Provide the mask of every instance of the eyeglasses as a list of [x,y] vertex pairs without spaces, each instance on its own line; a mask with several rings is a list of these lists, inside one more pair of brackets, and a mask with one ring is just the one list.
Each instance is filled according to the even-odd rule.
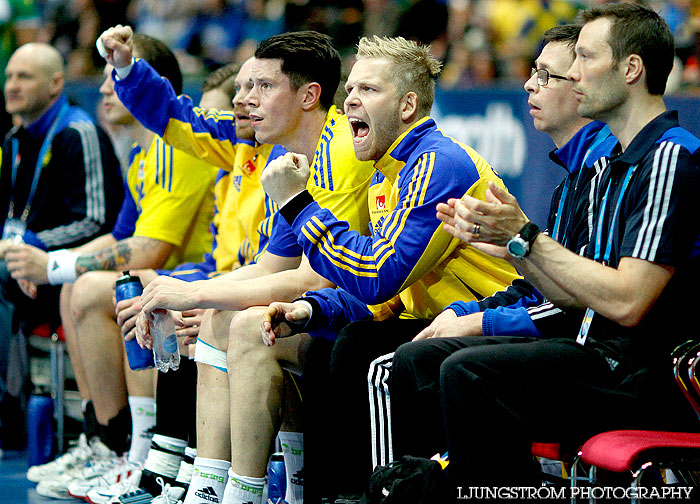
[[555,74],[550,74],[548,70],[544,69],[540,69],[532,68],[531,71],[531,77],[537,73],[537,82],[539,86],[546,87],[549,81],[549,79],[572,80],[564,76],[554,75]]

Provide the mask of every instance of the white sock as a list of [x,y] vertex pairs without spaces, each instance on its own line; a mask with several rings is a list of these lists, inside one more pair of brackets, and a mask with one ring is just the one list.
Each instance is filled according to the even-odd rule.
[[196,456],[196,449],[189,446],[185,448],[184,459],[181,461],[177,476],[176,475],[175,481],[182,484],[188,486],[192,478],[194,460]]
[[152,441],[152,445],[143,468],[153,473],[171,478],[174,478],[177,474],[187,446],[187,441],[158,434],[154,434]]
[[134,463],[143,463],[146,459],[150,446],[153,434],[152,429],[155,425],[155,399],[151,397],[142,397],[130,396],[128,400],[130,408],[132,420],[132,432],[131,445],[128,454],[128,461]]
[[194,458],[194,465],[188,491],[183,504],[211,504],[214,502],[222,502],[226,485],[230,461],[198,457]]
[[257,478],[237,475],[230,468],[228,474],[229,478],[226,487],[222,504],[262,504],[262,495],[265,482],[265,477]]
[[304,461],[303,434],[296,432],[287,432],[279,431],[278,436],[281,444],[284,457],[286,476],[286,491],[285,500],[290,504],[303,504],[303,490],[304,480],[303,475]]

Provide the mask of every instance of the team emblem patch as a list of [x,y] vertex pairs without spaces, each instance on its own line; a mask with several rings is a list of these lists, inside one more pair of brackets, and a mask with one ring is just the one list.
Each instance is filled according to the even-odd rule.
[[256,169],[256,167],[252,160],[248,160],[243,166],[243,170],[249,175],[253,173]]

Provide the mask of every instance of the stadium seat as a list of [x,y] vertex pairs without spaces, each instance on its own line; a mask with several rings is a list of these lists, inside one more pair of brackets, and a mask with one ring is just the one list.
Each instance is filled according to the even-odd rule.
[[[591,466],[590,475],[591,481],[595,481],[597,468],[619,473],[631,472],[633,477],[631,488],[639,488],[643,474],[650,469],[671,469],[681,485],[697,487],[699,482],[692,471],[700,470],[700,433],[630,430],[616,430],[595,435],[585,443],[581,451],[581,460]],[[672,355],[674,376],[678,385],[696,413],[700,416],[700,388],[695,373],[700,357],[700,343],[689,341],[675,349]],[[632,498],[632,504],[637,502],[637,498]]]

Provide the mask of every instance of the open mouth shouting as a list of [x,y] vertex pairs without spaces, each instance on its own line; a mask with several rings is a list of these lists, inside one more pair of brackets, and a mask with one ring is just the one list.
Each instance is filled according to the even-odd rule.
[[349,117],[349,122],[352,129],[353,137],[353,141],[356,145],[360,143],[369,135],[370,129],[368,124],[360,119],[355,117]]

